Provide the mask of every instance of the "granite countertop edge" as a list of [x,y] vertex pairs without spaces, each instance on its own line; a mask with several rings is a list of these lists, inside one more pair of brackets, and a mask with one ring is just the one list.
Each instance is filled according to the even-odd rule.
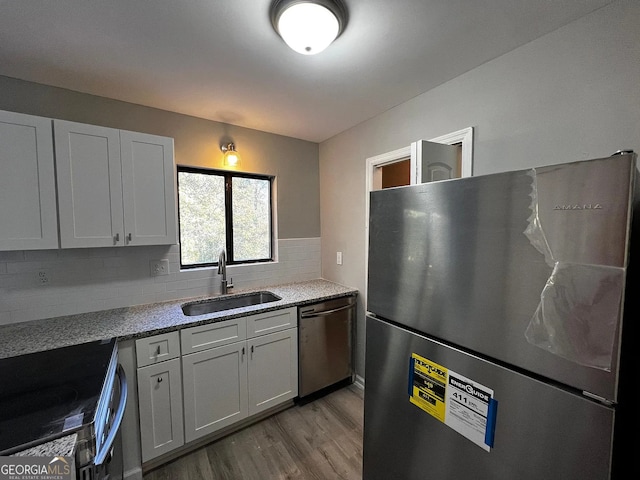
[[71,457],[75,455],[78,433],[74,433],[69,435],[68,435],[15,453],[9,456],[18,456],[22,457],[29,456],[42,456],[46,457],[55,456],[67,456]]
[[185,298],[162,302],[51,318],[11,324],[0,327],[0,359],[41,351],[111,338],[115,338],[119,341],[137,339],[210,323],[224,321],[243,316],[310,304],[346,296],[357,296],[357,289],[323,279],[316,279],[307,281],[268,286],[231,292],[231,296],[247,295],[262,291],[269,291],[282,298],[278,301],[195,316],[186,316],[182,311],[182,304],[203,302],[220,295]]

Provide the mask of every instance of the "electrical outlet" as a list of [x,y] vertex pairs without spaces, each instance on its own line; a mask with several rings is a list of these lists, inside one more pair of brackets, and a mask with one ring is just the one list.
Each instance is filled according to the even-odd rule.
[[150,276],[160,276],[169,274],[169,261],[166,259],[159,260],[150,260]]
[[343,261],[343,257],[342,252],[337,252],[336,261],[337,265],[342,265]]
[[37,281],[39,285],[48,285],[49,283],[49,277],[46,271],[44,270],[39,270],[37,273]]

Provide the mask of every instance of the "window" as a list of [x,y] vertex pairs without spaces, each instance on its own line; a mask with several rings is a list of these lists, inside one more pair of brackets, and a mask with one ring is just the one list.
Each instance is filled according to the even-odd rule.
[[179,229],[180,233],[181,268],[191,268],[216,265],[222,248],[226,250],[228,264],[272,261],[272,177],[268,176],[178,166]]

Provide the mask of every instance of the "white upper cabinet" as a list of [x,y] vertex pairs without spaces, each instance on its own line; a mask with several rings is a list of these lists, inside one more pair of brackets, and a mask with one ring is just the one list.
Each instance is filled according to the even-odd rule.
[[172,138],[126,131],[120,131],[123,197],[124,201],[124,230],[130,245],[144,245],[173,244],[177,243],[177,234],[175,188],[174,147]]
[[54,130],[57,173],[61,248],[168,244],[177,244],[175,194],[175,178],[173,160],[173,139],[60,120],[54,120]]
[[0,250],[58,249],[58,227],[56,205],[54,161],[52,140],[51,119],[3,111],[0,111]]
[[115,129],[58,120],[54,120],[55,141],[61,245],[64,248],[87,247],[104,247],[124,244],[124,231],[119,131]]

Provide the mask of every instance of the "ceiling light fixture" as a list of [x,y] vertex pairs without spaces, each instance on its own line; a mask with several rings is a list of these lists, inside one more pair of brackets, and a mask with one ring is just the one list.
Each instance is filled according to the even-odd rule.
[[347,10],[342,0],[275,0],[272,4],[270,13],[273,27],[289,47],[300,54],[311,55],[319,53],[329,46],[343,31],[347,23]]
[[235,167],[239,165],[240,161],[240,156],[236,150],[234,143],[222,144],[220,149],[224,152],[223,165],[229,167]]

